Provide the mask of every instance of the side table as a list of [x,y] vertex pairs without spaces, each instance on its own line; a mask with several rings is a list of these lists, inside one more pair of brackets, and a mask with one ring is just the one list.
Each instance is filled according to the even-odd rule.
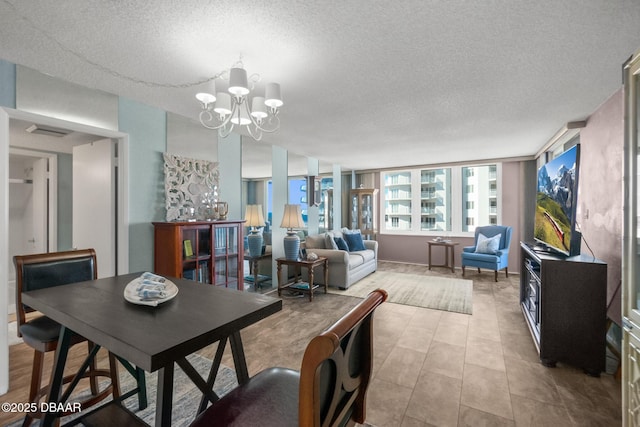
[[[428,247],[428,259],[429,271],[432,267],[443,267],[450,268],[453,274],[454,272],[455,260],[454,251],[455,247],[459,244],[458,242],[446,241],[427,241]],[[445,248],[445,263],[437,265],[432,265],[432,246],[441,246]]]
[[[328,288],[328,257],[319,257],[315,260],[291,260],[284,258],[276,258],[277,266],[278,292],[278,296],[280,296],[283,289],[287,288],[298,291],[309,293],[309,300],[313,302],[313,297],[314,289],[320,286],[314,284],[314,270],[316,267],[323,266],[324,278],[324,292],[326,295]],[[282,265],[289,265],[295,267],[295,274],[293,282],[284,283],[281,279]],[[309,283],[300,282],[301,269],[307,267],[309,279]]]
[[253,283],[256,288],[260,287],[259,278],[259,273],[258,264],[260,260],[269,258],[273,257],[271,252],[252,257],[248,252],[244,252],[244,260],[249,261],[249,268],[250,272],[254,277],[254,281]]

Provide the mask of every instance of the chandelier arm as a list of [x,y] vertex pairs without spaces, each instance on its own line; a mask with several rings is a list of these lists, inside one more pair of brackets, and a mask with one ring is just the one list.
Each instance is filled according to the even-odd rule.
[[256,128],[256,129],[262,131],[260,132],[272,133],[278,130],[280,126],[280,122],[279,118],[275,115],[269,116],[268,122],[269,121],[270,122],[274,119],[278,120],[276,126],[272,129],[263,127],[254,117],[253,115],[249,114],[249,117],[252,123]]
[[219,125],[210,125],[206,123],[215,123],[214,114],[208,109],[204,109],[200,112],[199,117],[200,123],[206,128],[213,130],[221,129],[221,128],[225,127],[227,123],[229,123],[230,119],[232,115],[229,115],[224,118]]
[[257,136],[253,134],[252,130],[250,125],[247,125],[247,130],[249,134],[254,140],[259,141],[262,139],[262,133],[260,129],[258,128],[256,128]]
[[[230,135],[231,132],[233,131],[234,125],[232,122],[231,125],[228,129],[228,131],[226,127],[223,127],[218,129],[218,133],[220,137],[225,138]],[[227,120],[227,124],[229,123]]]

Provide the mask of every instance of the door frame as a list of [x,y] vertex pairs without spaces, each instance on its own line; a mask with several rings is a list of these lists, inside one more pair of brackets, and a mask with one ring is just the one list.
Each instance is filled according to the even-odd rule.
[[[116,267],[118,274],[128,273],[129,269],[129,208],[128,204],[129,194],[129,138],[128,134],[108,129],[91,126],[4,107],[0,107],[0,235],[8,236],[9,210],[8,206],[9,196],[9,173],[10,119],[31,121],[44,125],[76,131],[94,135],[104,138],[110,138],[118,145],[117,172],[117,205],[117,227],[116,231],[117,247]],[[7,319],[8,313],[8,293],[7,289],[9,262],[8,239],[0,239],[0,319]],[[8,322],[4,321],[0,325],[0,343],[6,343],[0,346],[0,395],[5,394],[9,387],[8,328]]]

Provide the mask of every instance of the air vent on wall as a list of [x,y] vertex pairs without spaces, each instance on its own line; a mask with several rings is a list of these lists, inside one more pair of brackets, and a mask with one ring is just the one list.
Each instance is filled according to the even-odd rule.
[[45,135],[57,137],[62,137],[68,135],[71,131],[64,129],[49,126],[34,124],[29,127],[25,130],[30,133]]

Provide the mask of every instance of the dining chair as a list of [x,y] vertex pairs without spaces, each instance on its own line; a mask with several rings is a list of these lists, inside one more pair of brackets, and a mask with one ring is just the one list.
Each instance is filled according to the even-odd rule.
[[372,354],[373,314],[376,308],[387,299],[386,291],[379,289],[372,292],[361,302],[325,331],[311,340],[304,353],[300,371],[277,367],[269,368],[257,374],[246,383],[239,386],[214,403],[194,420],[191,427],[220,426],[259,426],[264,427],[303,426],[307,427],[334,426],[351,426],[365,421],[366,394],[372,370]]
[[[16,298],[17,334],[28,345],[34,349],[34,355],[29,395],[29,403],[36,403],[48,393],[48,386],[41,386],[45,352],[56,351],[61,325],[46,316],[40,315],[27,320],[27,313],[35,311],[22,303],[22,293],[25,292],[89,280],[97,279],[97,263],[96,254],[93,249],[80,250],[13,256],[16,270]],[[116,400],[120,394],[116,358],[109,352],[109,370],[98,370],[93,358],[88,370],[84,373],[83,378],[89,378],[91,395],[81,403],[82,408],[86,408],[104,400],[111,393]],[[26,413],[23,426],[29,426],[34,418],[40,418],[42,413]],[[99,390],[98,377],[110,377],[110,383],[101,391]],[[87,340],[83,337],[74,334],[71,346]],[[68,375],[63,380],[65,384],[72,381],[76,375]],[[94,349],[94,343],[87,341],[90,354]]]

